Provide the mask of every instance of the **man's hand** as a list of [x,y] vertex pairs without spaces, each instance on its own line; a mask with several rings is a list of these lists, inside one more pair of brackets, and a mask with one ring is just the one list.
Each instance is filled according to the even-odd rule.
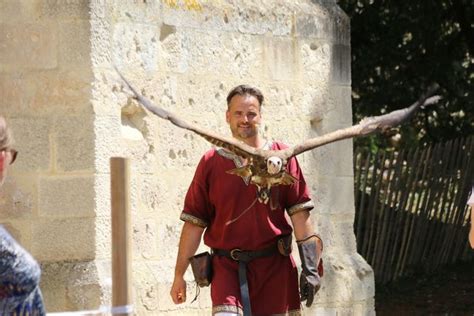
[[189,264],[189,258],[194,255],[199,245],[204,228],[193,224],[189,222],[184,222],[181,233],[177,260],[175,269],[173,285],[170,291],[171,298],[175,304],[180,304],[186,302],[186,283],[184,279],[184,275]]
[[312,305],[315,295],[320,288],[321,287],[320,278],[318,267],[321,261],[322,245],[321,239],[316,235],[312,235],[302,240],[297,241],[298,248],[302,266],[302,270],[300,278],[300,297],[301,301],[306,301],[306,306],[309,307]]
[[312,305],[314,298],[315,295],[320,288],[321,286],[320,281],[320,277],[317,272],[314,275],[312,274],[307,275],[303,270],[300,277],[300,298],[301,302],[306,300],[306,306],[309,307]]
[[172,287],[170,291],[170,294],[174,303],[176,304],[180,304],[185,302],[186,300],[186,282],[183,277],[175,277]]

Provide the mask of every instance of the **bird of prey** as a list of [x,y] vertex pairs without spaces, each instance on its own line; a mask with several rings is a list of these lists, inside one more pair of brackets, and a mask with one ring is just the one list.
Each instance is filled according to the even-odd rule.
[[296,178],[286,172],[286,165],[290,158],[305,152],[330,143],[345,139],[367,135],[392,128],[407,120],[419,107],[433,104],[439,101],[440,96],[433,96],[438,87],[436,84],[429,88],[427,92],[409,107],[401,109],[379,116],[365,118],[358,124],[309,139],[298,145],[281,150],[266,150],[252,147],[234,138],[220,135],[212,131],[206,130],[194,124],[184,121],[174,114],[154,104],[148,99],[139,93],[123,76],[116,68],[119,75],[134,95],[135,99],[147,109],[161,118],[169,121],[175,125],[193,132],[201,136],[214,145],[228,150],[247,160],[246,165],[226,172],[248,179],[257,186],[257,197],[260,202],[267,204],[271,187],[279,185],[290,185],[296,182]]

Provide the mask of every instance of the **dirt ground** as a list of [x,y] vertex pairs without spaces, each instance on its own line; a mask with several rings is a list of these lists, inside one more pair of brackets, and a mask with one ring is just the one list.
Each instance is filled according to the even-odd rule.
[[377,316],[392,315],[402,316],[409,315],[474,315],[474,262],[469,262],[448,266],[431,275],[426,275],[420,274],[392,284],[387,286],[377,288],[376,293],[376,310]]

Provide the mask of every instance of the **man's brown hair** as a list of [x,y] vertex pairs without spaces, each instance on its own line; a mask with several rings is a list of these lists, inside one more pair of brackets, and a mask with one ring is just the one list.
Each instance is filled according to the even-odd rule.
[[231,100],[235,95],[245,96],[246,95],[250,95],[256,97],[259,102],[259,107],[261,107],[264,101],[264,97],[261,91],[258,89],[248,85],[241,85],[234,87],[229,93],[227,97],[227,104],[229,108]]

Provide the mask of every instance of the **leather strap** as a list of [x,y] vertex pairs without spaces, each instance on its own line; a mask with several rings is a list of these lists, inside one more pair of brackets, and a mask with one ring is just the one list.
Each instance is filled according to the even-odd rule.
[[247,277],[246,272],[247,274],[247,262],[243,261],[239,261],[239,279],[240,289],[242,300],[244,316],[251,316],[252,314],[249,292]]
[[237,248],[230,250],[219,249],[213,248],[212,250],[213,254],[226,257],[238,262],[242,261],[247,263],[257,258],[270,256],[279,253],[276,244],[269,247],[261,250],[251,251],[242,250]]
[[239,276],[239,282],[243,308],[244,316],[252,316],[248,284],[247,275],[247,264],[254,259],[262,257],[266,257],[278,254],[280,254],[276,245],[273,245],[269,247],[261,250],[253,251],[246,251],[236,248],[231,250],[217,249],[211,249],[215,255],[227,257],[233,260],[238,262],[239,266],[238,272]]

